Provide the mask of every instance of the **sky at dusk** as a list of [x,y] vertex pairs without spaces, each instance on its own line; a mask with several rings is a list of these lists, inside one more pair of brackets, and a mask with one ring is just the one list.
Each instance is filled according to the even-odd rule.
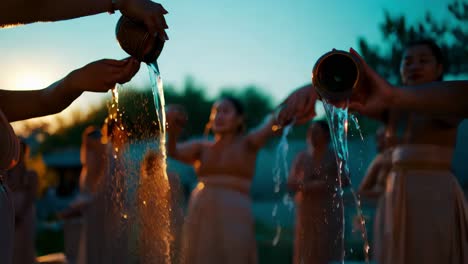
[[[395,15],[405,14],[410,21],[420,20],[427,10],[441,20],[448,15],[447,0],[360,0],[356,1],[320,0],[209,0],[172,0],[160,2],[169,12],[166,18],[170,28],[167,32],[170,37],[158,61],[164,82],[181,87],[188,75],[193,77],[195,82],[206,88],[208,96],[216,96],[222,87],[244,87],[248,85],[256,85],[269,94],[277,102],[286,96],[295,88],[309,82],[313,65],[320,56],[333,48],[346,49],[357,46],[358,37],[364,37],[375,45],[382,42],[378,25],[384,20],[384,9]],[[44,88],[74,69],[101,58],[123,58],[127,56],[120,48],[115,38],[114,29],[120,15],[117,11],[115,15],[103,14],[72,20],[50,23],[40,23],[12,28],[0,29],[0,89],[35,89]],[[103,99],[102,95],[85,93],[67,110],[84,109]],[[143,64],[141,70],[126,87],[143,87],[149,84],[147,69]]]

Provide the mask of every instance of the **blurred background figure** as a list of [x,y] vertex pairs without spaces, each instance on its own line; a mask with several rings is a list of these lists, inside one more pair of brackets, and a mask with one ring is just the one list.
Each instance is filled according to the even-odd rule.
[[82,169],[80,177],[80,188],[83,206],[83,224],[80,239],[78,262],[76,263],[93,264],[104,263],[104,249],[105,243],[104,239],[105,215],[106,210],[104,200],[104,179],[107,165],[106,146],[102,142],[102,135],[100,129],[96,127],[88,127],[83,133],[81,151],[81,155]]
[[[382,259],[378,261],[385,264],[396,263],[468,263],[468,239],[468,207],[462,190],[452,171],[452,162],[457,137],[457,129],[462,119],[443,116],[431,116],[408,112],[406,113],[391,113],[394,117],[390,118],[389,129],[395,133],[401,140],[392,153],[392,168],[387,180],[384,209],[385,223],[382,243]],[[407,86],[416,86],[442,80],[446,64],[443,53],[437,44],[431,40],[421,40],[407,44],[401,59],[400,71],[402,83]]]
[[185,124],[187,117],[181,107],[173,107],[168,109],[168,154],[173,158],[194,166],[199,182],[196,188],[192,191],[189,203],[188,213],[184,227],[182,253],[183,263],[257,263],[257,252],[254,231],[254,223],[251,211],[249,192],[258,146],[255,141],[249,141],[244,134],[244,114],[242,104],[235,98],[227,97],[219,100],[213,105],[208,127],[212,129],[215,135],[215,140],[202,140],[183,143],[177,143],[177,139]]
[[[139,241],[141,250],[152,250],[157,252],[149,254],[145,253],[139,255],[146,255],[147,260],[141,260],[145,263],[150,263],[154,261],[158,263],[166,263],[168,262],[176,264],[180,262],[181,256],[181,233],[184,219],[181,195],[181,186],[178,174],[173,172],[167,172],[167,178],[169,186],[166,186],[164,169],[162,165],[163,157],[161,153],[156,151],[150,150],[145,155],[142,162],[141,167],[139,194],[139,211],[141,227]],[[170,252],[169,256],[165,255]]]
[[[244,110],[242,103],[236,98],[229,96],[223,96],[213,104],[207,128],[214,133],[214,140],[207,139],[178,143],[177,140],[187,120],[187,115],[180,106],[170,107],[167,112],[168,128],[168,154],[173,158],[191,165],[195,168],[199,182],[191,194],[187,216],[184,227],[183,248],[184,263],[257,263],[257,251],[250,193],[250,187],[255,171],[255,166],[258,152],[266,143],[268,139],[277,134],[278,130],[272,129],[281,123],[270,115],[264,122],[255,129],[246,133]],[[292,120],[285,115],[284,120]]]
[[36,253],[35,251],[36,215],[35,203],[38,190],[38,177],[36,172],[29,170],[26,165],[29,155],[29,147],[22,141],[20,141],[20,156],[17,165],[12,169],[7,172],[7,184],[11,191],[11,198],[12,198],[15,210],[15,226],[14,247],[13,264],[18,264],[35,263]]
[[[362,198],[370,202],[376,206],[373,235],[373,242],[371,244],[373,258],[378,259],[383,249],[381,246],[382,233],[385,226],[384,221],[385,218],[383,214],[384,195],[387,177],[391,169],[391,153],[393,149],[389,140],[386,136],[385,126],[380,126],[376,132],[376,140],[377,154],[376,156],[369,166],[358,190],[358,191]],[[355,228],[363,232],[359,217],[355,219]]]
[[96,127],[89,125],[82,134],[82,142],[80,152],[80,159],[82,164],[79,185],[80,193],[66,210],[60,213],[60,217],[64,219],[65,242],[70,244],[65,246],[70,249],[73,253],[66,256],[69,262],[74,263],[103,263],[104,233],[105,220],[104,215],[106,209],[104,205],[104,175],[106,171],[107,161],[105,155],[106,146],[101,142],[102,136],[101,131]]
[[343,203],[339,201],[338,188],[339,183],[337,179],[338,173],[328,123],[324,120],[312,122],[307,131],[307,149],[297,155],[293,162],[288,180],[288,186],[291,191],[295,192],[296,216],[293,263],[298,264],[329,263],[340,260],[344,251],[342,243],[343,228],[342,209]]

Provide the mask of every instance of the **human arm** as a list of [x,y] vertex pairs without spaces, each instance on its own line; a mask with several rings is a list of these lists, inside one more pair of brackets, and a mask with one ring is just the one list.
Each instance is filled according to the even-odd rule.
[[282,128],[278,121],[276,119],[273,114],[269,114],[260,125],[247,134],[246,139],[249,147],[257,150],[264,146],[269,139],[274,136],[279,134],[279,133]]
[[357,88],[353,92],[351,99],[350,109],[372,117],[378,117],[390,109],[406,111],[414,111],[422,114],[443,115],[447,115],[459,117],[468,117],[468,81],[454,81],[434,82],[412,87],[401,87],[393,86],[373,70],[355,50],[351,49],[350,52],[360,61],[363,80]]
[[41,90],[22,91],[0,90],[0,103],[2,111],[10,122],[58,113],[64,109],[85,91],[98,92],[105,92],[114,87],[116,83],[123,83],[127,82],[135,75],[139,68],[139,62],[132,58],[124,60],[116,60],[104,59],[89,64],[79,69],[73,71],[64,78]]
[[301,124],[305,123],[311,119],[316,116],[315,109],[315,104],[318,98],[318,96],[312,84],[308,84],[301,87],[292,92],[281,104],[282,108],[278,115],[278,119],[281,120],[290,121],[291,117],[294,117],[295,124]]
[[307,85],[297,89],[293,92],[279,105],[275,114],[268,115],[263,123],[247,135],[247,138],[250,145],[258,149],[264,145],[269,138],[276,135],[288,124],[292,122],[295,124],[302,124],[310,120],[316,115],[315,110],[316,94],[311,85]]
[[168,28],[164,16],[167,12],[160,4],[147,0],[116,0],[114,5],[111,0],[35,0],[3,0],[0,4],[0,27],[12,26],[37,22],[44,22],[64,20],[97,14],[105,12],[112,12],[119,9],[123,15],[141,22],[145,24],[151,35],[157,33],[162,40],[166,40],[167,36],[164,30]]
[[167,152],[169,156],[175,159],[185,163],[193,165],[200,157],[203,143],[199,140],[195,140],[187,142],[182,143],[178,143],[178,139],[187,121],[187,117],[185,112],[182,106],[176,105],[169,105],[166,109],[167,131],[168,138],[167,143]]
[[363,195],[372,194],[373,191],[377,185],[377,183],[379,172],[382,167],[382,156],[378,155],[371,163],[368,168],[365,176],[361,183],[361,185],[359,185],[358,192],[362,194]]
[[380,170],[382,169],[382,166],[383,158],[381,154],[375,158],[369,166],[362,182],[360,186],[359,187],[358,192],[362,195],[366,196],[370,198],[377,197],[381,194],[382,190],[379,190],[378,182],[378,178]]

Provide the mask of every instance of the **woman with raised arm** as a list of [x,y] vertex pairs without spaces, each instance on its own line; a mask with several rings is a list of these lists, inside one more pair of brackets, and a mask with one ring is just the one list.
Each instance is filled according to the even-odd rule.
[[269,117],[266,122],[251,132],[245,133],[244,112],[241,103],[233,97],[224,97],[216,101],[212,108],[208,126],[214,134],[214,140],[198,140],[181,143],[177,143],[177,138],[181,132],[186,119],[185,115],[175,107],[169,108],[167,113],[168,127],[168,154],[173,158],[194,166],[199,182],[191,194],[186,222],[184,227],[183,246],[183,257],[185,262],[194,264],[203,263],[257,263],[257,257],[254,227],[254,221],[251,210],[250,186],[255,170],[256,159],[258,152],[268,139],[276,133],[275,129],[280,126],[274,118]]
[[[403,55],[400,70],[403,85],[401,89],[391,85],[368,66],[362,58],[352,49],[351,53],[361,61],[362,82],[352,93],[350,109],[375,118],[381,118],[389,111],[414,111],[406,114],[407,120],[390,118],[390,121],[404,121],[389,123],[390,130],[397,132],[403,141],[392,151],[392,168],[386,183],[385,204],[383,208],[385,216],[385,227],[382,241],[383,255],[378,263],[468,263],[468,207],[462,191],[455,177],[451,171],[453,152],[456,142],[457,128],[461,120],[458,118],[468,116],[468,108],[466,102],[468,96],[467,81],[442,82],[442,78],[445,66],[441,50],[433,41],[424,40],[411,43],[407,45]],[[295,105],[307,104],[309,99],[295,97],[287,103],[291,112],[307,113],[307,108],[300,108]],[[304,89],[304,95],[313,89]]]
[[[385,224],[382,243],[383,253],[380,263],[467,263],[468,259],[468,208],[463,192],[451,170],[453,153],[456,142],[457,129],[461,119],[440,115],[434,116],[412,113],[407,113],[407,123],[400,127],[394,124],[388,126],[395,127],[394,131],[402,131],[402,141],[392,152],[392,168],[387,180],[384,208]],[[443,80],[442,79],[445,66],[442,51],[433,41],[423,40],[408,44],[403,54],[400,70],[402,82],[405,86],[413,87]]]
[[312,122],[307,133],[307,150],[299,153],[294,160],[288,180],[288,188],[295,193],[296,215],[294,253],[293,263],[298,264],[330,263],[341,261],[344,250],[342,243],[343,227],[342,203],[337,192],[339,188],[338,173],[335,156],[332,146],[330,131],[326,120]]

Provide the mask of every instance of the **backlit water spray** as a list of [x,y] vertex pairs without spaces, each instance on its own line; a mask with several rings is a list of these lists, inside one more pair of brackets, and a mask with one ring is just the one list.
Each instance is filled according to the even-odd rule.
[[369,263],[369,246],[365,224],[365,220],[363,216],[359,199],[357,197],[355,192],[352,187],[349,168],[348,164],[349,158],[348,141],[347,137],[349,117],[348,112],[348,101],[341,107],[336,107],[324,100],[323,103],[330,128],[331,136],[335,151],[335,155],[338,171],[336,195],[338,196],[336,207],[341,208],[342,222],[343,220],[342,230],[340,233],[341,245],[343,249],[342,259],[342,263],[344,263],[345,248],[344,247],[345,221],[344,217],[343,194],[344,194],[343,187],[343,183],[349,183],[351,192],[355,203],[362,230],[362,236],[364,243],[364,250],[366,263]]

